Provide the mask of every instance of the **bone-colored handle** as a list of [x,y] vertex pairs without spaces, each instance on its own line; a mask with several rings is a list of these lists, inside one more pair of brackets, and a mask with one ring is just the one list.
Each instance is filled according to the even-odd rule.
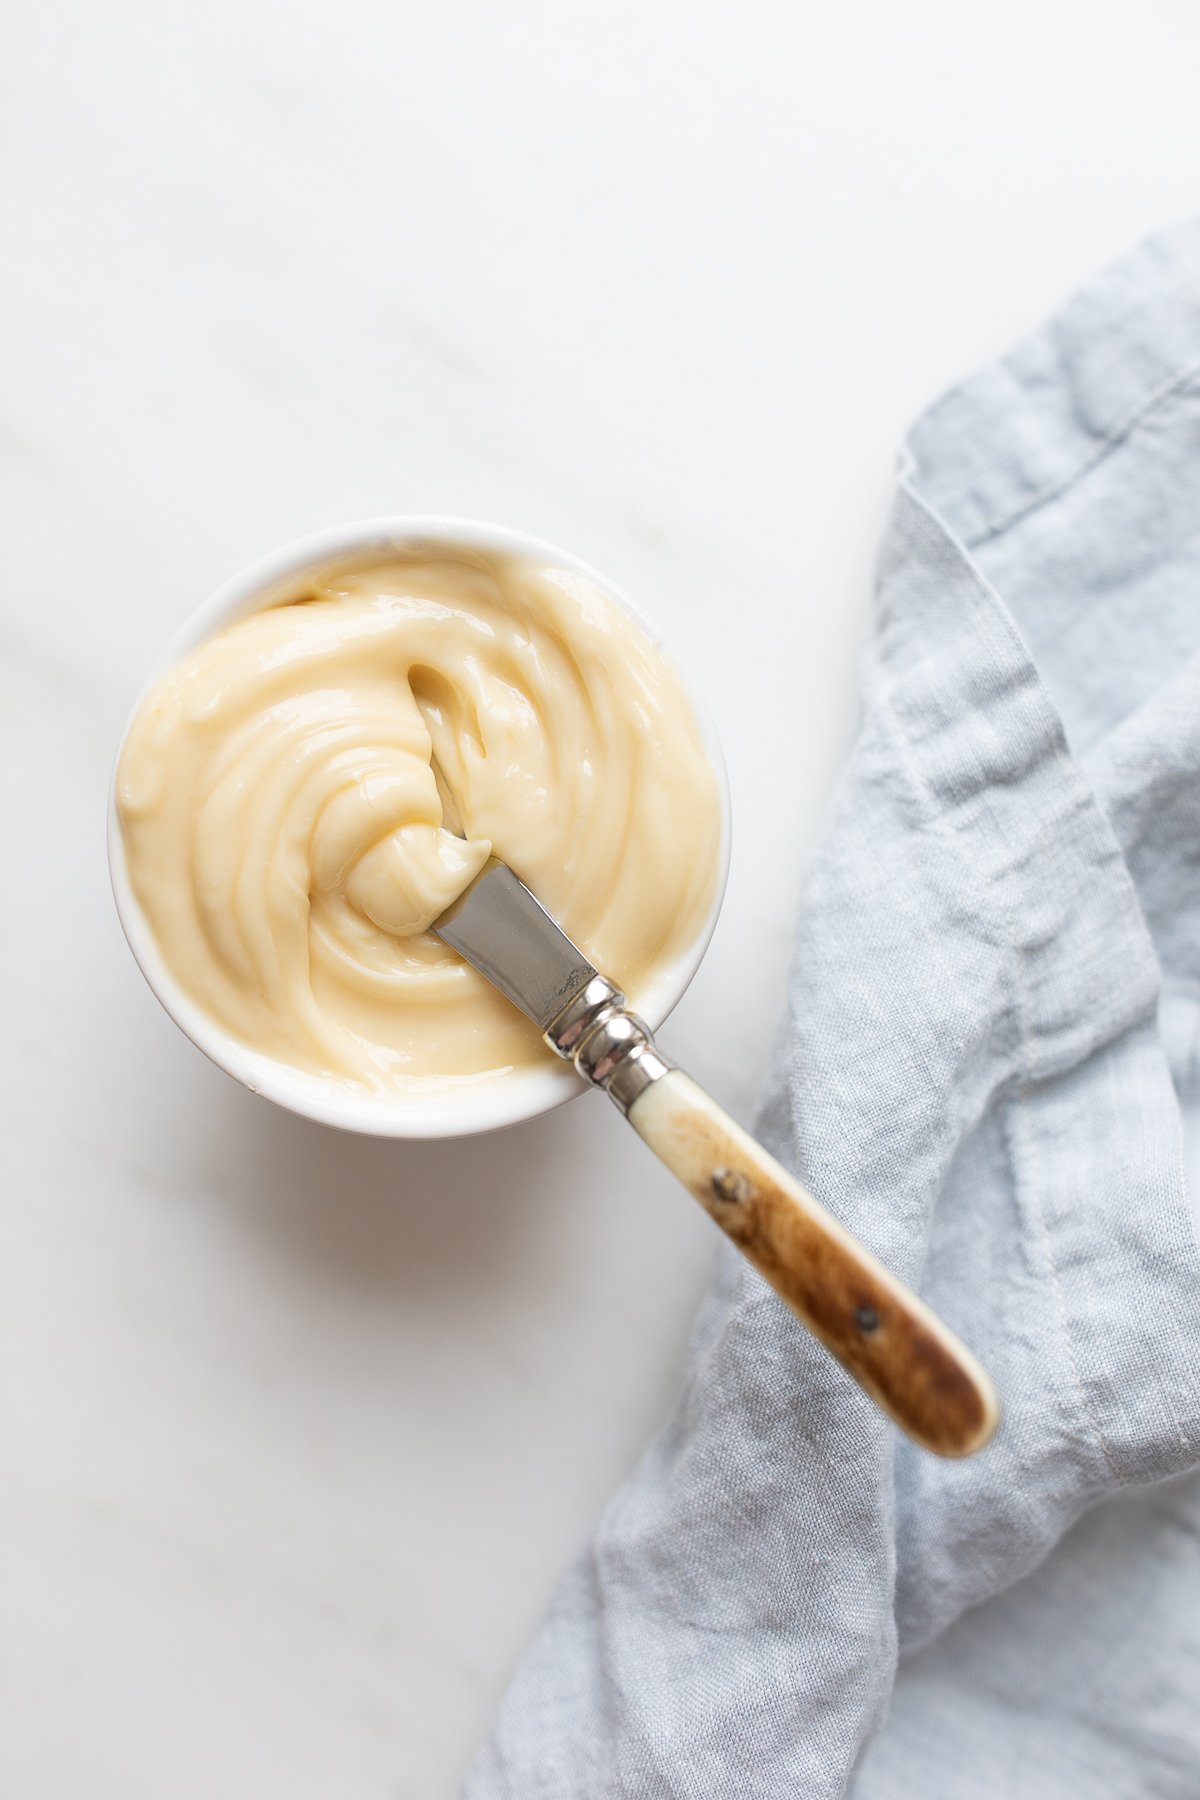
[[648,1085],[629,1106],[628,1119],[648,1145],[693,1194],[732,1241],[880,1407],[921,1446],[942,1456],[964,1456],[984,1446],[995,1429],[999,1413],[994,1388],[980,1365],[938,1319],[681,1070],[673,1070]]

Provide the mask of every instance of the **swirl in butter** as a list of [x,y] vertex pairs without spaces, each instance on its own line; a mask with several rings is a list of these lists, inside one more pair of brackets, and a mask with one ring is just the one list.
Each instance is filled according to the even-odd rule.
[[516,870],[597,966],[624,987],[634,1005],[659,971],[695,943],[711,907],[719,860],[721,817],[717,784],[686,695],[665,656],[636,621],[581,574],[523,559],[436,546],[425,554],[339,566],[307,577],[185,656],[154,685],[138,709],[118,761],[117,796],[130,882],[166,965],[180,986],[233,1037],[280,1062],[379,1093],[492,1079],[550,1057],[535,1028],[428,929],[494,853]]

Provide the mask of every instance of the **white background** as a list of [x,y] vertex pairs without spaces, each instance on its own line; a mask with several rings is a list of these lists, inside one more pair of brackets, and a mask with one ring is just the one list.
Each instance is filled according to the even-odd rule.
[[713,710],[728,752],[735,817],[733,879],[713,949],[664,1037],[746,1119],[766,1064],[802,867],[854,724],[854,663],[869,621],[871,568],[905,425],[940,389],[1020,336],[1096,266],[1200,201],[1200,16],[1188,4],[653,4],[87,0],[7,3],[0,62],[4,160],[0,305],[3,640],[0,1362],[0,1791],[7,1800],[437,1800],[450,1794],[563,1567],[667,1406],[711,1249],[708,1227],[597,1098],[488,1141],[415,1147],[349,1139],[275,1112],[208,1066],[158,1010],[123,947],[107,891],[102,827],[108,770],[131,697],[178,618],[229,572],[285,539],[358,515],[409,510],[476,513],[561,541],[611,574],[660,619]]

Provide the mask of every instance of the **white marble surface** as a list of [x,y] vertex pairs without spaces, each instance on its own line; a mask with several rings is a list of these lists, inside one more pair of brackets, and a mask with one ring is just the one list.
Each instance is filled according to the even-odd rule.
[[3,585],[3,1240],[0,1246],[0,1791],[6,1800],[435,1799],[449,1795],[560,1570],[666,1406],[711,1247],[707,1227],[598,1100],[490,1141],[414,1148],[346,1139],[273,1111],[208,1067],[159,1012],[124,950],[107,893],[102,824],[108,767],[132,692],[180,612],[259,551],[319,525],[372,512],[445,509],[506,520],[570,545],[627,584],[661,619],[710,699],[728,751],[737,830],[728,905],[710,955],[667,1039],[746,1118],[766,1062],[801,865],[853,724],[853,671],[895,448],[908,417],[939,388],[1026,329],[1088,270],[1197,201],[1194,79],[1200,22],[1188,4],[825,7],[612,4],[75,0],[56,7],[8,7],[0,85],[4,121],[0,573]]

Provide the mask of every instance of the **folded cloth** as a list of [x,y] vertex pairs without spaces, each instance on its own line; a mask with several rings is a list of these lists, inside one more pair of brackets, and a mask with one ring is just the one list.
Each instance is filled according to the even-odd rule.
[[912,432],[880,569],[878,631],[866,664],[863,730],[802,900],[786,1015],[759,1124],[765,1142],[975,1348],[1000,1388],[1005,1418],[991,1447],[963,1464],[938,1462],[899,1437],[746,1265],[727,1251],[698,1323],[682,1407],[607,1511],[527,1657],[466,1786],[470,1800],[614,1800],[626,1797],[1084,1800],[1200,1795],[1200,1478],[1184,1476],[1200,1462],[1200,1259],[1188,1193],[1200,1176],[1200,223],[1161,235],[1091,285],[1034,339],[936,404]]

